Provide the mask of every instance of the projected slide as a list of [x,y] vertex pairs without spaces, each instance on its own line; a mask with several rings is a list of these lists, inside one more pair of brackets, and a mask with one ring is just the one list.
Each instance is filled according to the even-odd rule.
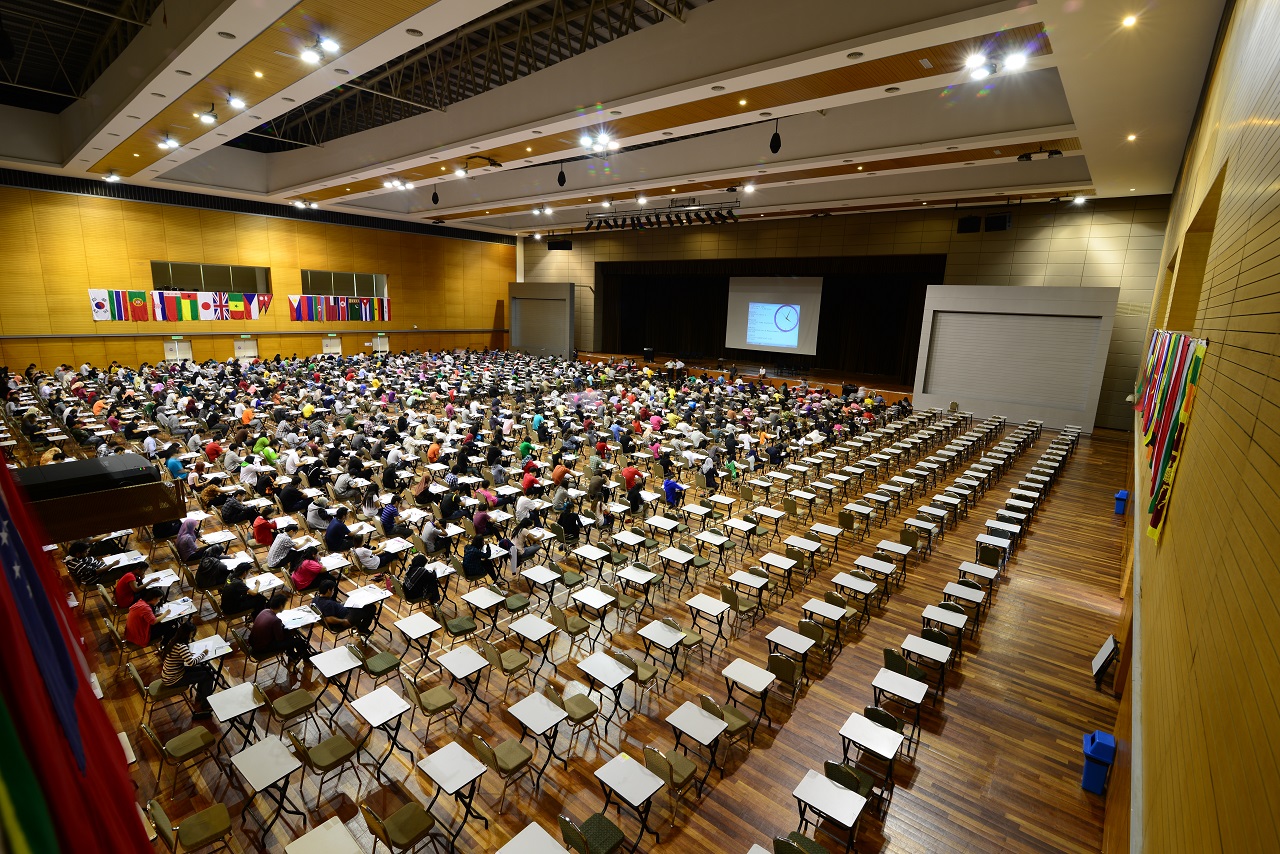
[[749,345],[759,347],[795,348],[798,343],[801,310],[798,304],[750,302],[748,308],[746,340]]
[[725,348],[812,355],[816,352],[818,327],[821,310],[822,279],[813,277],[734,277],[730,279],[726,317]]

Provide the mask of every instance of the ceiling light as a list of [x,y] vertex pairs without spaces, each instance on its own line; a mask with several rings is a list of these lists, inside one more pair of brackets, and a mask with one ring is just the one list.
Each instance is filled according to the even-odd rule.
[[113,170],[110,170],[102,179],[110,183],[115,183],[120,181],[121,177]]
[[1025,53],[1014,53],[1005,56],[1004,65],[1006,69],[1015,71],[1023,69],[1027,63],[1027,57]]
[[140,157],[140,154],[135,152],[132,156],[136,157]]
[[861,165],[857,167],[857,171],[863,171],[863,165],[862,167]]
[[310,202],[308,205],[309,208],[314,209],[318,209],[318,203],[316,202]]
[[206,112],[199,114],[199,120],[205,124],[214,124],[218,119],[216,112],[214,112],[214,105],[211,104],[210,110]]
[[532,148],[527,146],[526,148],[526,152],[532,152]]
[[535,215],[540,215],[541,213],[541,208],[537,207],[536,207],[531,211]]
[[413,182],[404,182],[404,190],[411,190],[415,188]]
[[1122,25],[1126,27],[1131,27],[1135,25],[1137,19],[1135,15],[1130,15],[1125,17],[1122,21]]
[[255,78],[262,78],[263,76],[263,72],[259,71],[254,71],[254,74]]
[[585,148],[590,148],[593,142],[590,136],[584,134],[579,140],[580,145]]
[[647,204],[647,197],[642,194],[636,197],[636,203],[642,206]]
[[299,200],[293,202],[293,204],[296,208],[303,209],[306,207],[305,203]]
[[740,106],[746,106],[747,104],[747,100],[745,99],[740,99],[739,102],[738,102]]
[[607,149],[611,151],[615,151],[620,148],[620,144],[616,141],[611,141],[607,143]]
[[604,150],[604,145],[598,142],[592,145],[592,150],[596,152],[600,152]]
[[1130,134],[1127,136],[1127,140],[1131,142],[1135,141],[1137,137],[1136,136],[1135,134]]
[[1051,149],[1046,152],[1049,159],[1058,158],[1062,157],[1063,155],[1062,151],[1058,149]]
[[332,53],[340,50],[339,44],[331,38],[325,38],[318,42],[320,47],[326,52]]
[[179,147],[179,143],[167,134],[158,144],[159,148],[167,150],[175,150]]
[[601,202],[601,206],[604,208],[608,208],[611,207],[611,200],[606,199]]
[[227,104],[234,109],[244,109],[246,105],[244,101],[240,98],[233,95],[228,97]]
[[1086,201],[1086,197],[1082,196],[1077,196],[1072,199],[1074,205],[1083,205]]
[[987,59],[985,55],[979,53],[975,53],[968,56],[965,61],[965,68],[972,70],[981,67],[987,63]]
[[606,133],[600,133],[596,138],[596,142],[603,144],[608,144],[610,140],[610,136]]
[[775,120],[775,130],[770,140],[769,147],[770,151],[775,155],[779,153],[782,145],[779,129],[779,120]]
[[999,69],[995,63],[987,63],[971,69],[970,74],[970,78],[975,81],[983,80],[996,73]]
[[750,194],[755,192],[755,188],[753,184],[746,184],[743,188],[744,193]]
[[533,235],[534,240],[539,241],[541,241],[542,237],[541,233],[537,232],[536,231]]
[[454,172],[455,176],[461,178],[466,177],[468,173],[466,167],[458,167]]
[[1017,161],[1022,162],[1031,162],[1033,158],[1031,152],[1026,152],[1017,156]]
[[320,52],[311,48],[307,48],[300,52],[300,58],[304,61],[311,64],[315,64],[319,62],[321,58]]

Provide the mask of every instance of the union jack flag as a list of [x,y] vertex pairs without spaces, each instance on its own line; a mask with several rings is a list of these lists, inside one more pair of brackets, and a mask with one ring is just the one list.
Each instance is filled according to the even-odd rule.
[[228,296],[226,293],[213,293],[211,302],[215,320],[230,320],[230,310]]

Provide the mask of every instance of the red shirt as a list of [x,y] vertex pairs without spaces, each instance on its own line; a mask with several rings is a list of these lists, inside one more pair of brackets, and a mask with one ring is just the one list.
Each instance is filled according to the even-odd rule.
[[602,456],[606,454],[608,450],[608,444],[602,440],[596,443],[596,450],[598,454]]
[[325,571],[323,567],[319,562],[313,560],[305,560],[293,571],[292,578],[296,587],[300,590],[309,588],[317,576]]
[[621,475],[623,477],[626,489],[629,490],[634,486],[641,473],[635,466],[627,466],[622,470]]
[[115,588],[115,598],[117,607],[122,608],[127,608],[133,606],[135,599],[135,595],[131,585],[137,580],[136,575],[132,572],[126,572],[117,582]]
[[259,516],[253,523],[252,528],[254,540],[260,545],[267,546],[271,545],[274,539],[275,533],[275,527],[271,520]]
[[535,484],[536,476],[531,472],[526,472],[522,480],[522,490],[527,493]]
[[150,642],[150,636],[151,626],[159,620],[149,604],[142,600],[137,600],[129,607],[124,634],[124,639],[140,646],[147,646]]
[[223,448],[215,441],[211,441],[205,448],[205,454],[210,462],[214,462],[223,454]]

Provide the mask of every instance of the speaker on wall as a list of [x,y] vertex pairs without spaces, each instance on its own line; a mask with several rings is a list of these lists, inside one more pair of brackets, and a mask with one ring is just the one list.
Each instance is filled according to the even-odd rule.
[[571,251],[573,245],[571,240],[567,239],[559,239],[555,240],[548,240],[546,246],[548,251]]
[[963,234],[980,232],[982,227],[982,217],[976,215],[960,217],[957,221],[957,233]]
[[988,215],[985,219],[985,231],[990,232],[996,232],[1008,230],[1011,226],[1012,216],[1008,213]]

